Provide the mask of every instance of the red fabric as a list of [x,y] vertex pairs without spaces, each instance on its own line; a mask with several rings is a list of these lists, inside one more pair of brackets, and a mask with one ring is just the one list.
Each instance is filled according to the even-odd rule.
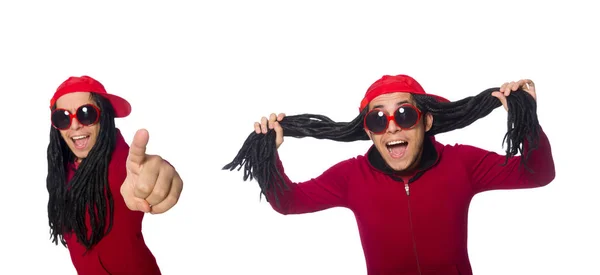
[[107,93],[104,86],[94,78],[85,75],[80,77],[70,77],[61,84],[57,89],[50,102],[50,108],[54,107],[53,106],[60,97],[66,94],[76,92],[93,92],[109,100],[115,112],[115,117],[119,118],[128,116],[131,112],[131,106],[128,101],[116,95]]
[[380,95],[396,92],[405,92],[415,94],[429,95],[430,96],[441,102],[449,102],[449,100],[443,97],[436,95],[431,94],[427,94],[420,84],[413,78],[407,75],[401,75],[389,76],[391,75],[385,75],[381,78],[373,83],[367,90],[364,97],[361,102],[359,109],[359,112],[363,110],[373,99]]
[[[357,222],[367,266],[368,274],[418,274],[417,257],[423,274],[452,274],[471,275],[472,271],[467,250],[467,225],[469,205],[474,195],[488,190],[533,188],[547,185],[555,178],[555,169],[549,140],[541,129],[539,148],[531,153],[528,164],[536,173],[531,173],[519,168],[520,156],[511,158],[506,166],[500,166],[505,160],[504,156],[468,145],[443,145],[433,140],[438,156],[438,162],[427,170],[417,179],[409,183],[409,196],[405,189],[408,179],[404,178],[402,182],[396,181],[371,165],[367,158],[367,154],[348,159],[333,166],[317,177],[305,182],[294,183],[284,174],[287,185],[292,189],[279,196],[281,207],[276,206],[273,194],[267,194],[270,203],[275,210],[283,214],[298,214],[314,212],[334,207],[344,207],[353,211]],[[278,168],[284,172],[282,162],[278,159]]]
[[[113,153],[108,173],[110,189],[112,193],[114,204],[114,217],[112,230],[99,243],[96,247],[84,255],[85,247],[77,242],[76,234],[69,234],[65,236],[73,264],[79,275],[116,275],[120,274],[127,275],[161,275],[160,270],[153,255],[145,243],[142,233],[142,223],[144,212],[132,211],[128,209],[120,192],[120,188],[126,177],[126,162],[130,148],[118,130],[116,148]],[[69,169],[68,181],[75,175],[73,169]],[[89,217],[86,213],[86,221],[89,229]]]

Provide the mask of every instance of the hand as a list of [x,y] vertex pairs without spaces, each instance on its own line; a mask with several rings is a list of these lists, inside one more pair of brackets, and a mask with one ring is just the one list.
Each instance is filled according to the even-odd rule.
[[255,133],[259,134],[261,133],[266,134],[269,129],[274,129],[276,133],[276,150],[283,142],[283,129],[279,123],[285,116],[285,114],[281,113],[278,115],[272,113],[267,121],[267,117],[262,117],[261,122],[254,122]]
[[508,110],[506,98],[508,96],[513,92],[521,88],[532,96],[536,101],[536,95],[534,82],[529,79],[523,79],[516,82],[506,82],[501,86],[499,91],[493,92],[492,95],[500,100],[504,106],[505,110]]
[[143,129],[137,131],[131,144],[126,166],[127,168],[127,176],[121,187],[121,193],[129,210],[140,211],[147,213],[158,214],[166,212],[177,203],[183,188],[183,182],[179,175],[171,165],[159,156],[146,154],[146,148],[149,138],[149,133]]

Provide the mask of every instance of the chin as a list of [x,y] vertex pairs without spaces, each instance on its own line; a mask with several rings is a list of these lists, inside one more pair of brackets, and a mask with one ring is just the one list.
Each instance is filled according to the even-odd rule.
[[83,151],[76,149],[71,145],[69,148],[73,154],[78,159],[83,159],[87,157],[89,153],[89,150]]
[[410,161],[410,157],[408,156],[404,156],[404,159],[386,159],[387,165],[394,170],[400,172],[410,169],[414,162]]
[[88,153],[86,153],[82,154],[76,155],[77,158],[81,160],[85,159],[88,155]]
[[401,165],[396,164],[398,165],[390,165],[391,168],[396,171],[400,172],[405,171],[408,167],[408,165],[404,164],[399,164]]

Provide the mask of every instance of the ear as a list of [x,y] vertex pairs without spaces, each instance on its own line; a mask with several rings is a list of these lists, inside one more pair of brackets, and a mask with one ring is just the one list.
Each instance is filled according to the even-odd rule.
[[372,134],[371,131],[367,130],[368,129],[364,129],[364,130],[371,140],[373,140]]
[[433,120],[434,119],[432,114],[431,113],[427,113],[425,116],[425,131],[427,132],[432,128]]

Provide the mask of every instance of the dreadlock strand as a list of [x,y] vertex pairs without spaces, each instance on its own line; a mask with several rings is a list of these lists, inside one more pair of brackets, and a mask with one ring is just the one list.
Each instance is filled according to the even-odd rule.
[[[428,96],[415,94],[413,96],[419,108],[424,112],[432,114],[434,118],[432,128],[426,133],[430,136],[463,128],[488,115],[495,109],[503,105],[497,98],[490,96],[492,92],[499,90],[499,88],[490,88],[477,95],[453,102],[439,102]],[[524,142],[527,141],[530,147],[528,151],[521,159],[521,164],[527,168],[526,164],[530,152],[536,149],[539,136],[539,123],[537,117],[536,103],[534,98],[528,93],[520,89],[507,96],[508,117],[507,122],[507,130],[502,143],[506,145],[506,158],[504,164],[507,164],[509,158],[524,153],[523,148]]]
[[[278,195],[289,188],[285,183],[284,177],[277,167],[277,160],[275,144],[276,134],[274,130],[270,130],[265,134],[257,134],[254,132],[250,133],[233,161],[223,167],[224,170],[244,169],[243,181],[256,179],[261,189],[260,195],[266,195],[266,193],[272,191],[276,204],[279,205]],[[298,138],[311,137],[317,139],[326,139],[344,142],[349,142],[369,139],[368,135],[364,132],[362,125],[364,115],[367,111],[364,111],[351,122],[336,122],[324,115],[310,114],[305,114],[286,116],[280,123],[284,136]]]
[[49,195],[49,202],[47,207],[50,231],[51,241],[56,244],[60,241],[63,246],[66,246],[62,233],[64,217],[64,212],[60,209],[64,209],[65,203],[61,198],[61,194],[65,192],[66,175],[65,170],[69,161],[72,157],[70,152],[67,147],[59,132],[51,126],[50,129],[50,140],[47,151],[48,173],[46,180],[46,184]]

